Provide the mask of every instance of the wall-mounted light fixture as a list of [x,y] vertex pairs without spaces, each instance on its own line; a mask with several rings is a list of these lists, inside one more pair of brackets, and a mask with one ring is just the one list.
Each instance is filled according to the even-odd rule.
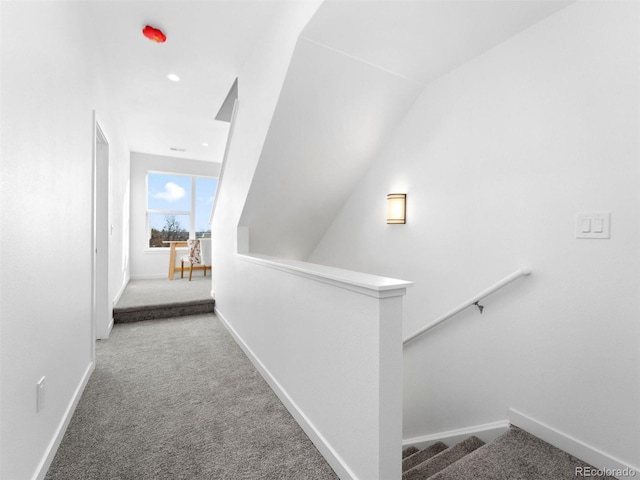
[[400,194],[396,193],[394,194],[388,194],[387,197],[388,210],[387,217],[387,224],[406,224],[406,194]]

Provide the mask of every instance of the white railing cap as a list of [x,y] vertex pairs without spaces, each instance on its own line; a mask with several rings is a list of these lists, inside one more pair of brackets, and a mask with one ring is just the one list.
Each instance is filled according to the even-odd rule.
[[236,254],[240,259],[306,277],[380,298],[394,296],[400,296],[405,294],[406,288],[413,286],[413,282],[375,275],[296,260],[257,254]]

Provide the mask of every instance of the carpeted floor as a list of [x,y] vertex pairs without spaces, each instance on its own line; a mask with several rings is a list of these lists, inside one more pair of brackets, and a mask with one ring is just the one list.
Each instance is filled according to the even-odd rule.
[[181,279],[178,273],[174,280],[160,279],[130,280],[118,302],[115,308],[122,309],[152,305],[154,306],[182,302],[188,302],[211,299],[212,281],[209,273],[205,278],[201,272],[194,272],[191,283],[187,278]]
[[196,316],[115,325],[109,340],[97,342],[97,366],[87,386],[45,480],[108,480],[317,479],[337,479],[336,475],[214,315]]
[[570,480],[578,478],[588,478],[594,480],[617,480],[613,477],[598,474],[598,469],[555,447],[519,428],[512,425],[509,430],[490,443],[486,444],[472,436],[449,448],[439,442],[422,451],[416,451],[403,459],[403,473],[402,480],[499,480]]

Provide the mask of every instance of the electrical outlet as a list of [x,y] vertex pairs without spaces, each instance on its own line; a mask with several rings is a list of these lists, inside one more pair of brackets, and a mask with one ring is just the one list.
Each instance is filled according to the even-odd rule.
[[36,409],[37,413],[44,409],[45,403],[45,377],[43,376],[37,383],[37,400]]

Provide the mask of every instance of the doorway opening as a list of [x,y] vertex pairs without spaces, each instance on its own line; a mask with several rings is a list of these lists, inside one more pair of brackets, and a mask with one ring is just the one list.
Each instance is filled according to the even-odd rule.
[[109,221],[109,143],[103,131],[97,121],[94,114],[94,141],[93,176],[93,217],[92,252],[93,280],[92,311],[93,335],[94,339],[107,339],[113,326],[112,309],[109,300],[109,276],[108,272],[109,266],[109,238],[110,232]]

